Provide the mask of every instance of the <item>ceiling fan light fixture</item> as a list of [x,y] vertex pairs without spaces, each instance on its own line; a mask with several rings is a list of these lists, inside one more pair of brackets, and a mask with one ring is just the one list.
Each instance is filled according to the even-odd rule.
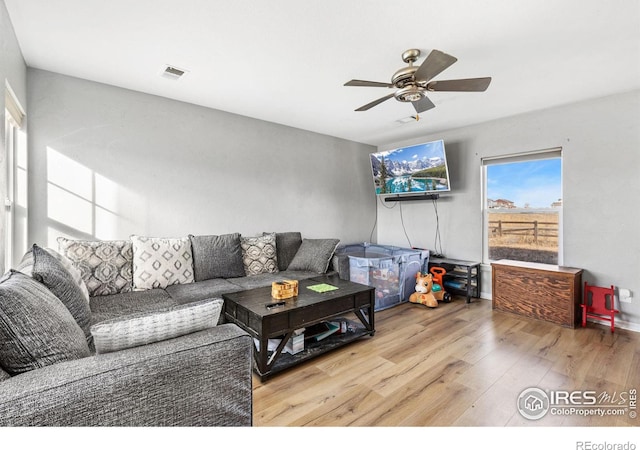
[[418,86],[408,86],[404,88],[397,91],[395,95],[396,99],[403,102],[413,102],[421,100],[424,96],[424,89]]

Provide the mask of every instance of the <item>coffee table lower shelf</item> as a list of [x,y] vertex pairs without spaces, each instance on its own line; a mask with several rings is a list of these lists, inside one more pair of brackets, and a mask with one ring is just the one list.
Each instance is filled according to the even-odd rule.
[[[291,354],[283,352],[277,356],[270,369],[267,373],[261,373],[257,364],[254,364],[255,372],[264,380],[274,374],[284,370],[337,348],[357,340],[367,335],[373,336],[375,332],[368,329],[357,322],[346,319],[349,331],[345,333],[332,335],[320,341],[316,342],[305,343],[305,349],[295,354]],[[270,358],[273,352],[269,352]]]
[[[234,323],[246,331],[258,342],[254,350],[254,369],[263,380],[292,366],[349,343],[366,335],[374,336],[375,330],[375,288],[341,279],[336,275],[321,275],[310,279],[299,280],[299,291],[297,296],[283,300],[273,300],[270,286],[231,293],[223,295],[224,301],[224,313],[227,321]],[[302,328],[306,329],[320,323],[339,319],[348,321],[347,332],[342,334],[335,333],[317,342],[307,339],[304,350],[294,355],[284,352],[286,344],[296,331]],[[317,284],[328,284],[335,288],[325,292],[318,292],[313,289]],[[269,352],[269,339],[281,339],[274,351]]]

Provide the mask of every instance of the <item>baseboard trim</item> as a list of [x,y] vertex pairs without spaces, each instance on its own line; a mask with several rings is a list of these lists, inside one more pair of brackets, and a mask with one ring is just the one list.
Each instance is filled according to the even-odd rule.
[[[615,323],[615,327],[618,328],[627,330],[635,332],[640,332],[640,324],[616,318]],[[609,326],[609,322],[607,321],[588,318],[587,321],[603,325]],[[491,293],[481,293],[481,299],[492,301],[492,297]]]
[[[635,323],[620,319],[615,319],[615,328],[623,329],[635,332],[640,332],[640,324]],[[610,325],[609,321],[587,318],[587,322],[597,323],[609,327]]]

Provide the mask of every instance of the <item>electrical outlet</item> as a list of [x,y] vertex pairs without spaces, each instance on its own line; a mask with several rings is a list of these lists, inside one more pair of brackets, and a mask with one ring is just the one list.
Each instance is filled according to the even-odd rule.
[[619,299],[620,303],[631,303],[632,301],[632,294],[630,290],[626,289],[618,289]]

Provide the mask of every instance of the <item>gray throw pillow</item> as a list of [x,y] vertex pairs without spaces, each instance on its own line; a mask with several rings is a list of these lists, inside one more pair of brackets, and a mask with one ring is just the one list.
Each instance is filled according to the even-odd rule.
[[[286,270],[296,254],[302,242],[301,232],[280,232],[276,234],[276,247],[278,268],[280,272]],[[262,233],[266,235],[271,233]]]
[[91,329],[97,353],[105,353],[148,344],[177,337],[216,326],[222,309],[223,299],[209,299],[173,307],[165,310],[149,313],[141,313],[104,321],[93,325]]
[[328,267],[336,248],[339,243],[339,239],[307,239],[305,238],[292,261],[289,265],[288,270],[292,270],[309,271],[319,273],[325,273]]
[[203,235],[199,236],[189,235],[191,242],[193,254],[193,262],[196,282],[217,278],[232,278],[245,276],[239,233],[221,235]]
[[90,296],[86,284],[82,278],[82,274],[81,273],[71,260],[69,260],[66,256],[62,255],[53,249],[51,248],[44,248],[48,253],[60,262],[65,269],[69,272],[72,277],[74,281],[78,285],[88,303]]
[[28,250],[25,254],[20,262],[15,268],[15,270],[24,274],[31,277],[32,276],[34,260],[33,258],[33,254],[31,250]]
[[34,244],[32,248],[33,262],[32,277],[48,288],[67,308],[85,334],[86,338],[90,338],[91,313],[88,299],[86,299],[81,289],[67,269],[63,266],[61,262],[44,249]]
[[28,276],[16,271],[10,270],[0,280],[0,365],[9,375],[14,375],[60,362],[82,358],[91,354],[83,332],[71,314],[58,298],[42,284]]

